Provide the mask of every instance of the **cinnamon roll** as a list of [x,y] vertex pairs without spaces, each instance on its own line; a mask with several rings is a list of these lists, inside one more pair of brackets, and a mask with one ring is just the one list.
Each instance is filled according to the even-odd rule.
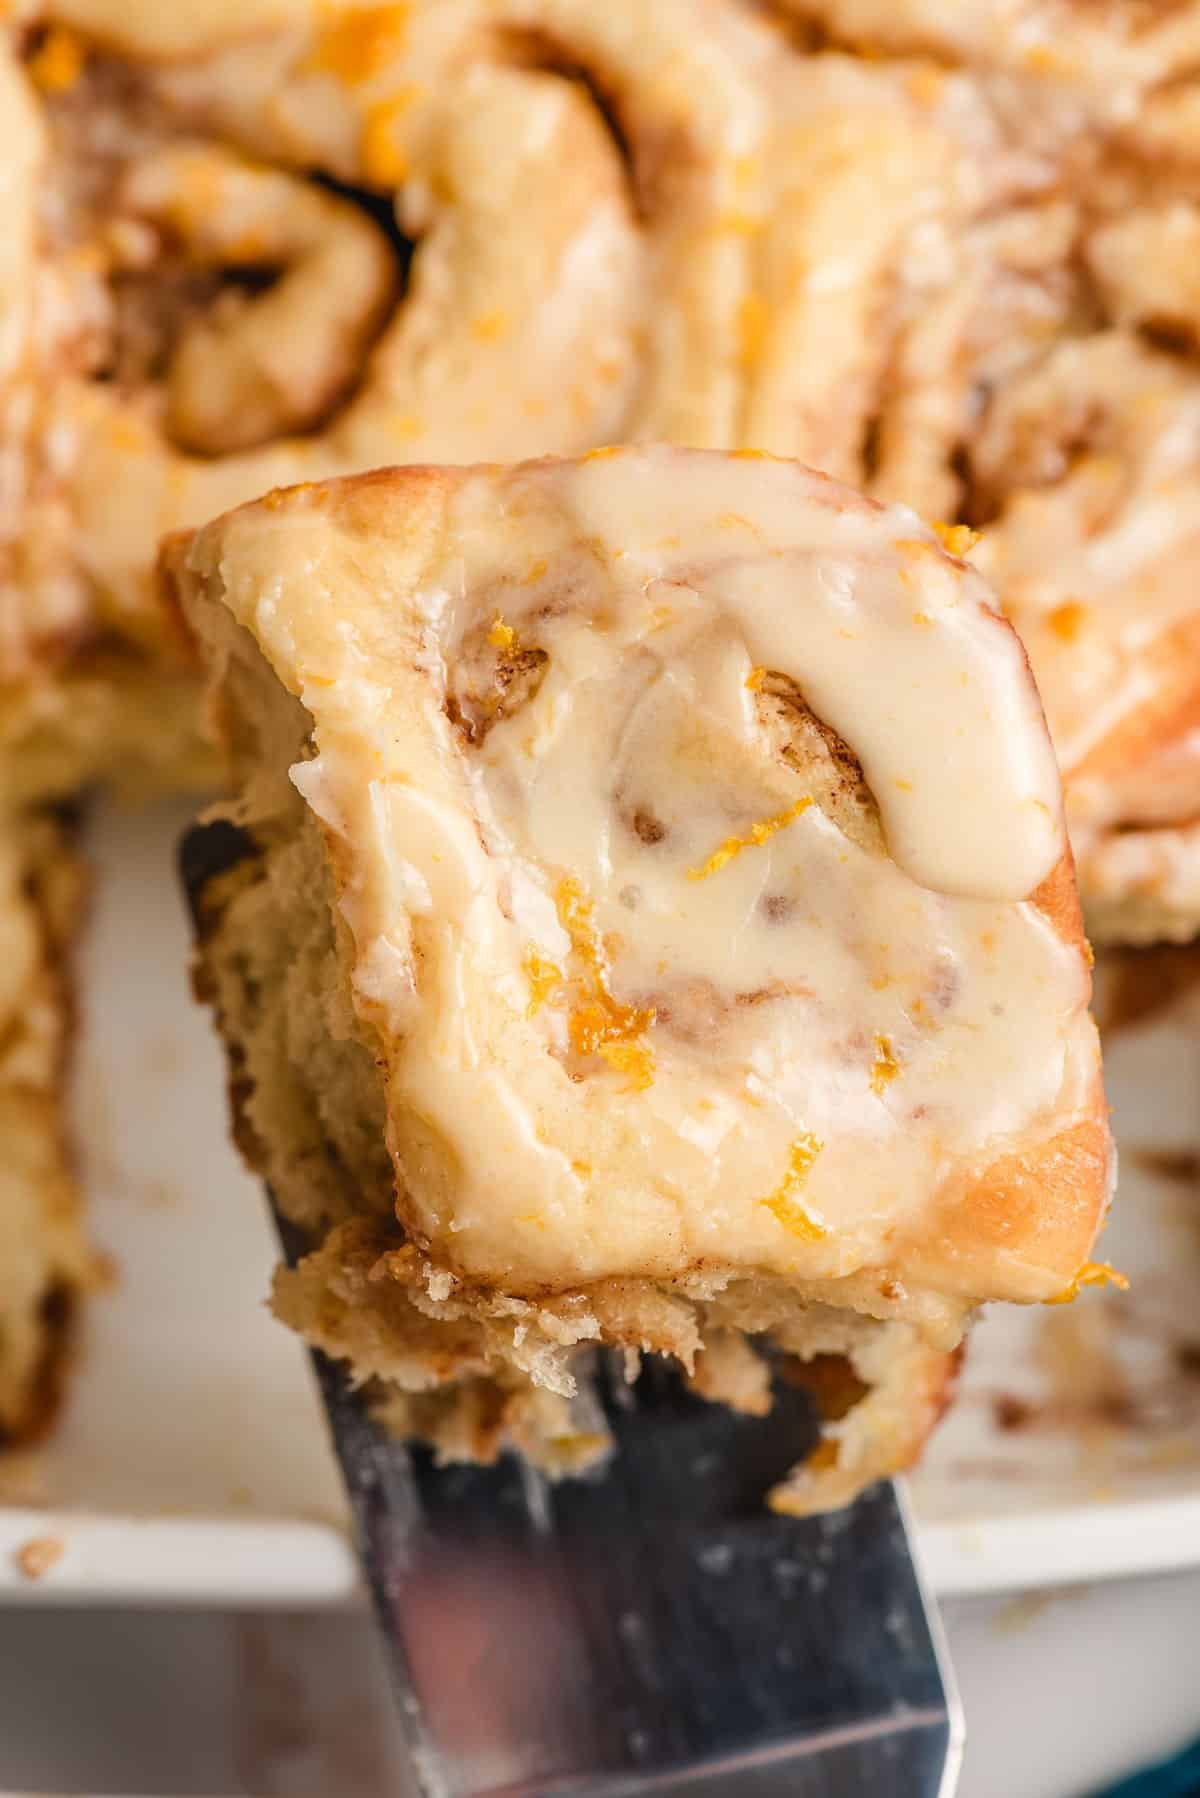
[[1119,3],[1101,10],[1069,0],[1022,0],[1013,7],[880,4],[880,0],[781,0],[776,15],[793,21],[795,47],[815,61],[868,52],[871,78],[919,92],[944,140],[943,190],[922,255],[899,263],[880,384],[858,419],[860,452],[847,477],[981,533],[973,553],[1023,637],[1033,660],[1065,779],[1069,820],[1090,931],[1102,940],[1188,939],[1200,925],[1200,614],[1193,598],[1200,478],[1195,253],[1200,244],[1200,93],[1195,76],[1200,10],[1193,4],[1157,9]]
[[579,1414],[581,1365],[596,1344],[673,1357],[708,1398],[763,1411],[779,1360],[847,1389],[816,1456],[773,1495],[781,1509],[821,1509],[911,1461],[945,1401],[955,1345],[978,1302],[1057,1299],[1096,1275],[1088,1257],[1109,1196],[1111,1161],[1086,958],[1050,742],[1022,650],[977,575],[904,508],[884,508],[792,462],[649,446],[503,468],[408,468],[275,492],[168,548],[167,581],[200,646],[236,774],[225,868],[200,884],[197,981],[224,1033],[239,1143],[312,1247],[274,1286],[278,1314],[371,1381],[398,1426],[431,1434],[446,1454],[491,1454],[506,1439],[558,1468],[603,1450],[593,1422]]

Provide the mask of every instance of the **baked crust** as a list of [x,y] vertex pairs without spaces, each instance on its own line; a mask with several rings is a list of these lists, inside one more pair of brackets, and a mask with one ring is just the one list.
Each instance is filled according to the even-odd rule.
[[[409,1393],[390,1413],[447,1446],[497,1445],[507,1431],[553,1464],[599,1434],[592,1416],[573,1422],[579,1356],[592,1343],[673,1356],[714,1399],[761,1409],[769,1386],[755,1343],[783,1356],[849,1358],[863,1393],[830,1427],[828,1463],[800,1472],[778,1496],[787,1509],[841,1501],[867,1479],[909,1463],[946,1399],[950,1354],[978,1301],[1059,1297],[1080,1274],[1109,1197],[1111,1161],[1080,916],[1044,726],[1023,653],[972,574],[917,523],[785,462],[646,448],[508,470],[400,469],[272,494],[165,551],[165,578],[205,657],[238,778],[234,866],[199,882],[199,990],[214,1003],[228,1047],[239,1141],[315,1248],[274,1290],[282,1317],[366,1377]],[[922,686],[929,826],[895,755],[910,755],[902,698],[910,680]],[[754,892],[738,960],[725,967],[723,914],[745,869]],[[844,915],[897,920],[916,907],[899,964]],[[988,810],[988,829],[933,870],[936,855],[967,800]],[[973,644],[970,678],[987,688],[963,750],[956,644]],[[729,1114],[705,1158],[688,1150],[686,1117],[718,1102]],[[920,1026],[902,1041],[879,1028],[889,987],[912,980],[902,1004]],[[819,965],[854,943],[833,1023]],[[778,1068],[739,1124],[743,1059]],[[657,880],[668,880],[675,950],[656,934]],[[842,902],[819,897],[845,863],[856,870]],[[889,698],[877,716],[860,708],[886,667]],[[715,769],[756,767],[732,800]],[[1011,1021],[981,996],[996,973]],[[850,609],[834,623],[822,596],[835,590]],[[751,991],[749,1005],[724,999],[720,980]],[[451,901],[447,861],[473,899]],[[570,814],[555,810],[561,756]],[[808,893],[816,937],[793,908]],[[772,1107],[791,1079],[788,1119]],[[1044,1070],[1023,1088],[1018,1063]]]
[[58,1395],[73,1314],[80,1294],[96,1281],[98,1266],[83,1237],[78,1193],[63,1118],[64,1083],[73,1022],[65,967],[83,899],[83,874],[71,847],[70,828],[46,817],[0,828],[0,1139],[5,1147],[0,1163],[0,1444],[29,1438],[49,1422]]

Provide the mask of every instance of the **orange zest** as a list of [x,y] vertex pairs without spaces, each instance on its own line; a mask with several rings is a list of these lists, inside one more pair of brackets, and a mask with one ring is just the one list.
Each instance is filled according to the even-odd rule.
[[823,1239],[828,1233],[825,1227],[812,1217],[800,1202],[798,1196],[817,1157],[824,1145],[821,1140],[809,1132],[802,1132],[794,1141],[791,1147],[788,1169],[780,1185],[773,1194],[760,1201],[784,1227],[803,1240],[813,1242]]
[[890,1038],[881,1032],[874,1035],[875,1052],[870,1079],[872,1091],[877,1095],[881,1095],[884,1090],[901,1073],[901,1065],[895,1055]]
[[630,1075],[635,1090],[642,1090],[652,1082],[655,1064],[653,1051],[643,1039],[655,1019],[654,1009],[626,1005],[615,998],[608,985],[608,960],[594,917],[594,908],[575,879],[567,876],[560,881],[555,896],[560,923],[570,939],[572,951],[582,966],[587,998],[571,1010],[568,1020],[568,1034],[572,1049],[580,1056],[599,1055],[610,1067]]
[[966,556],[979,540],[980,533],[963,524],[950,524],[934,521],[931,527],[939,539],[944,549],[951,555],[961,559]]
[[478,341],[485,342],[495,341],[504,336],[509,328],[510,321],[507,313],[502,308],[495,308],[477,315],[471,326],[472,334]]
[[491,645],[502,652],[512,652],[517,646],[517,631],[505,622],[502,616],[498,614],[488,632],[488,640]]
[[320,32],[306,63],[307,70],[328,73],[350,86],[369,81],[402,54],[407,33],[409,7],[401,1],[389,4],[365,4],[344,10],[330,8],[331,16]]
[[1103,1287],[1111,1285],[1121,1291],[1128,1291],[1130,1283],[1127,1277],[1108,1263],[1085,1262],[1067,1288],[1061,1293],[1045,1301],[1050,1304],[1064,1304],[1073,1302],[1084,1287]]
[[745,835],[728,837],[700,866],[688,870],[688,879],[699,880],[718,872],[746,848],[760,846],[809,808],[813,802],[810,796],[805,795],[779,814],[753,824]]
[[533,1017],[552,992],[564,983],[563,972],[556,964],[541,956],[537,950],[531,946],[524,951],[523,966],[529,984],[531,997],[527,1009],[527,1016]]
[[769,308],[762,296],[754,293],[747,293],[740,302],[737,315],[738,360],[743,368],[753,368],[761,359],[766,343],[770,320]]
[[1086,621],[1088,608],[1080,601],[1068,600],[1053,608],[1046,617],[1049,627],[1060,640],[1066,643],[1072,643],[1077,639]]
[[84,48],[78,36],[64,27],[52,27],[47,33],[42,43],[29,60],[28,72],[36,86],[44,93],[59,93],[67,91],[77,83],[83,71],[85,60]]
[[408,172],[408,159],[400,141],[401,117],[410,109],[414,90],[406,88],[373,105],[367,112],[362,128],[359,145],[364,175],[368,182],[382,186],[395,186],[404,180]]
[[626,1074],[630,1078],[631,1090],[645,1090],[653,1083],[655,1064],[653,1051],[645,1041],[621,1042],[606,1041],[599,1043],[597,1051],[603,1060],[616,1071]]

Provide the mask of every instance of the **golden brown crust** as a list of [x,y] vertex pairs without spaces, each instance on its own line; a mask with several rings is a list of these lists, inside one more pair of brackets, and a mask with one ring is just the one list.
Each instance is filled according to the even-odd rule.
[[[1033,1147],[1003,1155],[971,1183],[947,1190],[929,1226],[898,1249],[897,1261],[911,1260],[932,1283],[976,1297],[970,1263],[985,1247],[993,1252],[995,1266],[1011,1261],[1014,1276],[1012,1290],[1004,1290],[1002,1275],[995,1295],[1019,1299],[1030,1297],[1023,1275],[1027,1265],[1052,1269],[1066,1291],[1079,1268],[1082,1244],[1092,1242],[1104,1224],[1113,1184],[1113,1148],[1098,1057],[1091,1097],[1091,1115]],[[1070,851],[1032,899],[1065,940],[1089,955]]]
[[[1082,1264],[1081,1245],[1091,1243],[1104,1223],[1111,1186],[1113,1153],[1103,1089],[1097,1078],[1092,1116],[1031,1148],[1003,1155],[974,1180],[949,1184],[918,1231],[896,1243],[896,1264],[941,1290],[977,1300],[986,1296],[1019,1300],[1052,1297],[1069,1289]],[[977,1268],[982,1259],[992,1271],[995,1290],[985,1295],[979,1291]],[[1029,1270],[1036,1270],[1037,1287],[1031,1290]],[[1057,1286],[1045,1285],[1047,1273]]]
[[[897,1242],[895,1261],[945,1291],[958,1291],[975,1301],[982,1298],[975,1265],[985,1258],[997,1283],[993,1296],[1019,1300],[1050,1296],[1046,1291],[1030,1292],[1028,1269],[1049,1270],[1065,1292],[1104,1222],[1113,1184],[1113,1149],[1097,1048],[1096,1071],[1090,1094],[1089,1115],[1044,1140],[1002,1155],[973,1178],[953,1182],[944,1190],[932,1215],[916,1231]],[[1070,849],[1031,899],[1061,937],[1091,963]]]
[[[701,1396],[758,1417],[770,1413],[772,1364],[765,1336],[746,1333],[744,1325],[772,1317],[779,1298],[751,1284],[716,1294],[706,1305],[635,1283],[613,1283],[566,1298],[548,1312],[480,1292],[456,1291],[448,1300],[431,1300],[421,1259],[410,1250],[388,1250],[388,1232],[357,1219],[331,1232],[319,1251],[275,1278],[272,1303],[277,1315],[331,1355],[347,1360],[359,1378],[381,1382],[374,1409],[389,1427],[430,1440],[442,1459],[491,1461],[512,1447],[555,1476],[581,1471],[609,1452],[608,1430],[579,1365],[575,1344],[593,1339],[695,1363],[688,1384]],[[953,1394],[963,1351],[938,1349],[901,1323],[875,1334],[817,1314],[792,1319],[783,1356],[776,1356],[779,1377],[810,1392],[821,1432],[815,1449],[769,1497],[774,1510],[803,1516],[849,1503],[870,1482],[911,1468]]]

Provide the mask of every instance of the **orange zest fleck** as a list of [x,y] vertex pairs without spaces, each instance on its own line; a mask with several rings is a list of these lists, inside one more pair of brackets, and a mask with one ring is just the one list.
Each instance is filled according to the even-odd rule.
[[1108,1264],[1088,1261],[1084,1263],[1067,1288],[1061,1293],[1044,1302],[1051,1304],[1064,1304],[1073,1302],[1084,1287],[1103,1287],[1111,1285],[1122,1291],[1128,1291],[1130,1283],[1127,1277]]
[[655,1064],[652,1048],[642,1040],[655,1019],[654,1009],[626,1005],[615,998],[608,985],[608,964],[603,942],[594,920],[594,909],[576,880],[567,876],[559,882],[555,897],[560,921],[570,940],[572,951],[582,966],[587,998],[571,1010],[568,1020],[568,1035],[572,1049],[579,1056],[599,1055],[608,1065],[633,1076],[635,1089],[642,1089],[651,1083]]
[[367,82],[402,54],[406,37],[409,7],[400,0],[385,4],[366,4],[339,11],[321,30],[305,65],[310,71],[327,73],[350,85]]
[[1079,601],[1067,601],[1051,609],[1046,620],[1049,627],[1060,640],[1066,643],[1075,642],[1087,618],[1087,607]]
[[83,71],[85,60],[84,48],[78,36],[68,29],[55,26],[48,31],[41,45],[29,60],[28,72],[35,85],[44,93],[59,93],[67,91],[77,83]]
[[500,308],[494,308],[477,316],[471,325],[472,335],[481,342],[495,341],[504,335],[508,328],[509,322],[508,314]]
[[547,561],[543,559],[532,561],[523,579],[525,584],[531,584],[537,582],[547,573],[548,567]]
[[1064,66],[1062,60],[1050,44],[1038,44],[1029,48],[1024,57],[1024,64],[1028,70],[1037,74],[1051,75],[1062,73]]
[[617,445],[607,445],[594,448],[585,454],[582,460],[588,461],[607,458],[619,454],[623,446]]
[[563,972],[556,964],[545,958],[533,947],[529,945],[524,952],[523,965],[530,989],[530,999],[527,1009],[527,1016],[533,1017],[552,992],[564,983]]
[[944,89],[946,77],[941,70],[931,65],[922,65],[913,71],[907,80],[906,85],[909,94],[918,104],[931,105],[937,101]]
[[895,1054],[890,1038],[881,1032],[874,1035],[875,1052],[871,1072],[870,1082],[872,1090],[876,1095],[881,1095],[885,1089],[901,1073],[901,1065]]
[[960,559],[964,558],[979,540],[979,533],[964,524],[951,525],[942,522],[934,521],[931,526],[943,547],[950,555]]
[[404,180],[408,172],[408,160],[399,138],[399,121],[411,104],[412,91],[404,90],[369,108],[362,127],[359,146],[364,177],[370,183],[382,186],[395,186]]
[[517,646],[517,631],[505,622],[502,616],[498,614],[488,632],[488,642],[495,648],[503,652],[512,652]]
[[148,444],[148,434],[137,414],[115,414],[105,425],[105,434],[109,445],[114,449],[124,451],[144,451]]
[[639,1091],[647,1088],[653,1083],[655,1064],[654,1054],[649,1045],[643,1041],[629,1042],[606,1042],[599,1043],[597,1052],[605,1062],[615,1070],[629,1076],[631,1090]]
[[819,1138],[808,1132],[802,1132],[794,1141],[791,1147],[788,1168],[783,1180],[774,1193],[760,1201],[784,1227],[803,1240],[813,1242],[823,1239],[828,1233],[825,1227],[810,1215],[797,1198],[813,1164],[824,1145]]
[[761,359],[766,341],[770,317],[768,305],[760,295],[748,292],[739,303],[737,317],[738,359],[743,368],[753,368]]
[[778,814],[753,824],[745,835],[728,837],[701,865],[688,870],[688,879],[699,880],[719,871],[746,848],[760,846],[808,809],[813,804],[811,797],[806,795]]
[[758,691],[762,689],[767,673],[766,668],[756,667],[751,669],[750,673],[746,676],[745,683],[746,688],[752,691]]

